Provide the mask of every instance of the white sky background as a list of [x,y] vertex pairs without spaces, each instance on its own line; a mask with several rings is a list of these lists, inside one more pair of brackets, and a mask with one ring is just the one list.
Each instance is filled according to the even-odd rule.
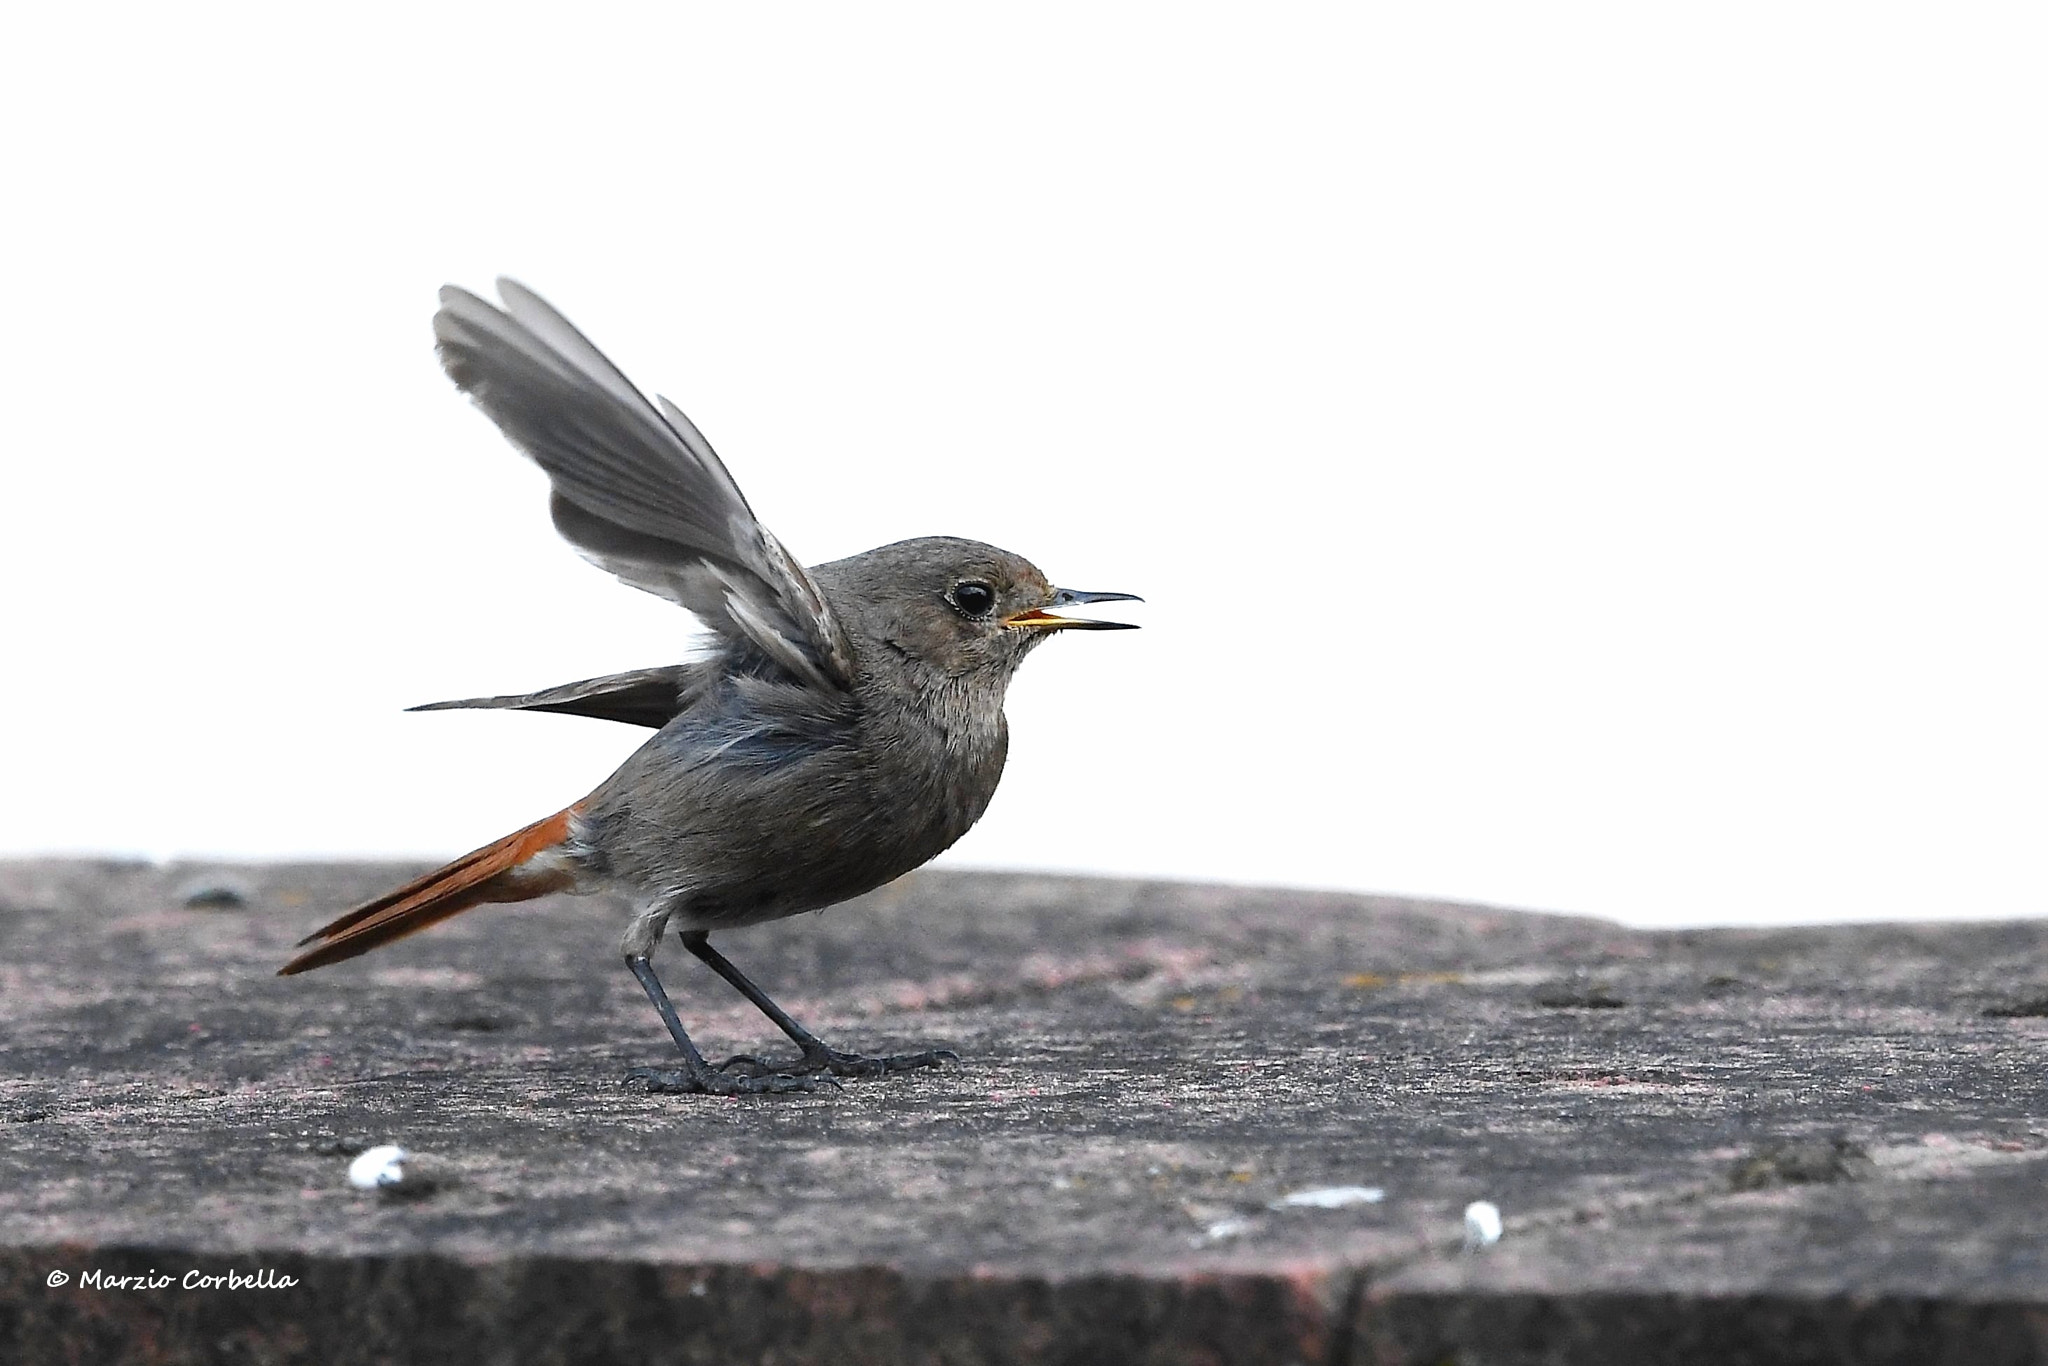
[[0,851],[258,856],[452,855],[562,806],[601,780],[644,732],[552,716],[400,713],[411,702],[542,686],[679,657],[687,619],[580,562],[549,530],[542,480],[440,376],[427,328],[437,286],[514,274],[552,299],[637,380],[687,409],[792,551],[813,563],[914,534],[966,534],[1028,554],[1061,584],[1145,593],[1144,632],[1063,638],[1034,655],[1012,693],[1012,764],[993,810],[949,861],[1407,892],[1666,923],[2039,914],[2048,908],[2044,319],[2048,319],[2048,22],[2037,7],[1731,6],[946,6],[392,11],[36,8],[0,44],[5,145],[6,667],[0,670]]

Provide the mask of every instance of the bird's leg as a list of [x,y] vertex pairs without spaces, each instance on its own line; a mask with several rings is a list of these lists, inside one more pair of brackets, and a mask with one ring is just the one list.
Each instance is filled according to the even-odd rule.
[[710,1067],[687,1034],[673,1006],[655,974],[647,955],[629,955],[625,960],[663,1020],[683,1057],[684,1067],[673,1072],[641,1067],[629,1072],[626,1079],[645,1081],[650,1092],[675,1093],[697,1093],[732,1096],[746,1094],[779,1093],[816,1090],[819,1081],[814,1077],[800,1076],[768,1069],[739,1078]]
[[945,1061],[959,1062],[958,1055],[943,1048],[908,1054],[874,1057],[835,1051],[783,1011],[765,992],[709,944],[707,931],[688,931],[679,936],[684,947],[740,992],[801,1049],[801,1059],[791,1064],[772,1064],[750,1055],[737,1056],[720,1065],[720,1071],[739,1069],[750,1078],[775,1075],[808,1076],[827,1071],[835,1077],[866,1077],[936,1066]]

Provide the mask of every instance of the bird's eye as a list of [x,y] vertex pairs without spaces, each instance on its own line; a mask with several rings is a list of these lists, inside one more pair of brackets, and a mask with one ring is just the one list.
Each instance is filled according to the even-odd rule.
[[981,617],[987,615],[994,607],[996,595],[991,585],[977,581],[967,581],[955,585],[948,596],[957,609],[971,617]]

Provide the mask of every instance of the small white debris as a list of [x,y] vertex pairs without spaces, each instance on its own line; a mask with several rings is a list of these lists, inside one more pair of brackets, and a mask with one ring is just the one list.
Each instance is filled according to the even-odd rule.
[[1503,1232],[1502,1216],[1498,1207],[1491,1202],[1479,1201],[1468,1205],[1464,1211],[1465,1245],[1466,1252],[1474,1252],[1498,1242]]
[[348,1173],[349,1182],[358,1189],[371,1190],[396,1186],[404,1180],[403,1162],[409,1155],[401,1146],[387,1144],[370,1148],[359,1155],[351,1162]]
[[1358,1205],[1380,1203],[1386,1195],[1382,1187],[1342,1186],[1292,1192],[1268,1204],[1271,1209],[1299,1208],[1339,1209]]
[[1204,1230],[1203,1239],[1208,1242],[1221,1242],[1240,1236],[1251,1230],[1254,1225],[1251,1219],[1240,1217],[1229,1217],[1210,1223]]

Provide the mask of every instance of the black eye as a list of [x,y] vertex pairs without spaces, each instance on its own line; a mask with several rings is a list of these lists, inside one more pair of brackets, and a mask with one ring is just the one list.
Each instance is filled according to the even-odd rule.
[[950,600],[956,608],[972,618],[986,616],[994,607],[996,596],[994,589],[988,584],[977,581],[965,581],[954,586],[949,595]]

